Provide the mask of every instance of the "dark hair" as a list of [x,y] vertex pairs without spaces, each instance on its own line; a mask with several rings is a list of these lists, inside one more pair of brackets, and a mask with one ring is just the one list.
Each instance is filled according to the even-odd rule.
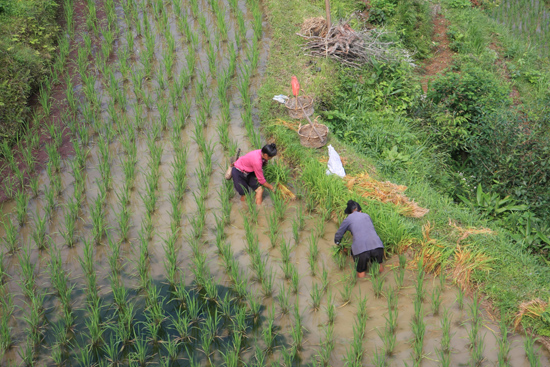
[[261,152],[266,154],[270,157],[274,157],[277,153],[277,150],[275,142],[270,144],[266,144],[261,150]]
[[350,200],[347,202],[347,206],[345,210],[344,209],[344,213],[349,215],[350,214],[355,210],[361,212],[361,206],[356,202],[352,200]]

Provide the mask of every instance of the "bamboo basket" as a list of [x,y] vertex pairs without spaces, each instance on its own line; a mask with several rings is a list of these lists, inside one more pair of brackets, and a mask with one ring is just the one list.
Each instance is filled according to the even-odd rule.
[[[305,95],[303,95],[298,97],[298,106],[296,106],[296,98],[289,98],[285,104],[285,106],[288,110],[290,117],[296,119],[302,119],[312,115],[314,111],[313,104],[313,98]],[[305,110],[305,115],[303,114]],[[303,111],[302,107],[303,105]]]
[[300,143],[304,146],[310,148],[319,148],[324,146],[327,142],[328,128],[326,125],[320,124],[313,122],[315,127],[321,136],[322,140],[315,132],[310,124],[300,125],[298,130],[298,134],[300,138]]

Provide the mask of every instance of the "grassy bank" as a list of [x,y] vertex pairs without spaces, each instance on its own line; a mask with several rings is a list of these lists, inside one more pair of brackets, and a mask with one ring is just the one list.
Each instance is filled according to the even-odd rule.
[[[319,214],[331,209],[341,218],[342,207],[349,198],[357,198],[364,203],[389,251],[398,252],[411,246],[436,272],[441,265],[458,282],[479,290],[488,297],[497,312],[510,321],[517,312],[520,303],[537,298],[548,299],[550,292],[550,270],[541,257],[532,253],[509,223],[519,216],[513,208],[504,211],[506,215],[488,212],[479,208],[455,203],[457,183],[475,193],[476,183],[462,177],[453,165],[453,151],[441,149],[439,136],[436,145],[432,132],[423,119],[422,113],[428,111],[422,104],[424,99],[416,69],[402,65],[375,65],[352,71],[324,59],[312,59],[301,50],[302,39],[296,35],[303,19],[325,14],[322,4],[299,1],[288,3],[277,0],[267,0],[265,4],[272,35],[271,53],[264,83],[258,97],[265,131],[281,145],[284,159],[296,167],[296,183],[302,186],[307,198],[316,202]],[[326,163],[321,162],[326,149],[315,151],[301,147],[297,133],[280,124],[282,119],[290,122],[282,106],[272,100],[273,95],[290,93],[290,77],[295,74],[308,92],[316,98],[316,107],[331,129],[330,142],[347,161],[347,173],[353,175],[365,171],[381,181],[389,180],[408,187],[406,195],[431,211],[420,219],[402,217],[397,206],[359,197],[358,193],[349,191],[342,179],[325,175]],[[495,87],[486,93],[484,103],[498,107],[499,93],[506,93],[508,88],[496,71],[485,78],[489,86],[494,75]],[[452,20],[458,29],[467,25],[465,14],[486,17],[480,10],[448,8],[443,4],[443,13]],[[524,317],[522,323],[543,335],[550,335],[550,326],[540,318]],[[417,20],[428,21],[429,9],[419,7]],[[403,46],[412,46],[411,38],[395,36]],[[386,24],[392,30],[404,29],[397,20]],[[472,66],[477,55],[470,50],[465,55],[469,55],[468,67]],[[502,29],[502,44],[511,41]],[[417,57],[431,56],[429,49]],[[486,20],[487,24],[497,27],[496,23]],[[457,53],[457,61],[466,57]],[[480,45],[480,52],[490,52]],[[450,137],[448,143],[456,141],[456,137]],[[468,228],[473,234],[464,236]],[[294,13],[292,20],[285,16]]]
[[60,27],[57,22],[58,2],[54,0],[34,0],[12,1],[5,0],[0,2],[0,136],[11,140],[15,138],[28,117],[29,110],[28,103],[30,95],[37,91],[42,82],[49,74],[49,70],[56,48],[57,39]]

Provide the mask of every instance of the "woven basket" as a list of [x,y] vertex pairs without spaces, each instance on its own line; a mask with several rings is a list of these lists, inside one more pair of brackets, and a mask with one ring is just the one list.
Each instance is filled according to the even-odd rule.
[[326,125],[314,123],[316,129],[322,137],[322,141],[319,136],[313,129],[312,126],[308,124],[304,125],[300,125],[298,132],[300,138],[300,142],[303,146],[311,148],[318,148],[322,147],[327,143],[328,129]]
[[[313,114],[314,110],[313,105],[313,98],[305,95],[298,97],[298,106],[296,106],[296,98],[289,98],[285,104],[288,110],[290,117],[296,119],[302,119]],[[301,108],[303,105],[303,110]],[[305,115],[303,114],[305,110]]]

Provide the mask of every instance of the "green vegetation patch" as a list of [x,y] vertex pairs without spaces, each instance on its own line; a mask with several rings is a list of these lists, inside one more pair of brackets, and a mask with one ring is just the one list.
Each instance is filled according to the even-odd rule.
[[0,0],[0,135],[4,138],[13,139],[23,124],[28,112],[28,98],[35,91],[47,75],[56,47],[56,42],[59,29],[56,19],[59,4],[53,0],[24,0],[20,1]]

